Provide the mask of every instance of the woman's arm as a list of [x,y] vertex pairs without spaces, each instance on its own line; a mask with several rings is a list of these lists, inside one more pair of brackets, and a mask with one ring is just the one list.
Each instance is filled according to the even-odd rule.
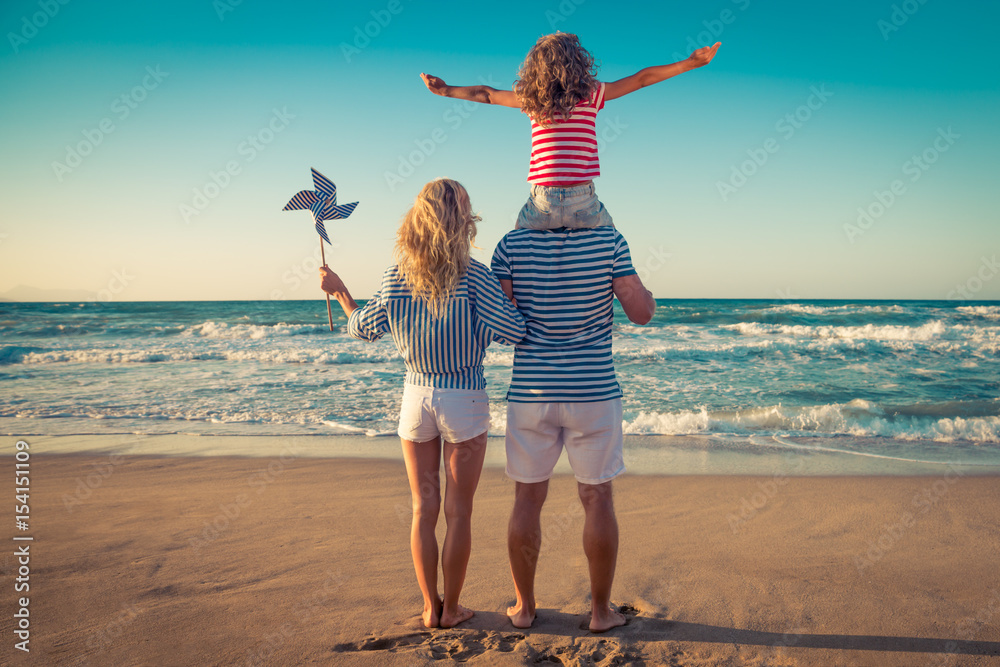
[[319,269],[321,277],[321,286],[324,291],[337,299],[345,314],[348,318],[359,307],[340,277],[325,265]]
[[499,90],[485,85],[471,86],[449,86],[442,79],[421,72],[420,76],[429,90],[436,95],[472,101],[480,103],[497,105],[516,108],[521,106],[515,94],[511,91]]
[[606,84],[605,95],[605,100],[610,100],[618,98],[642,88],[706,65],[713,59],[722,42],[718,42],[712,46],[700,48],[695,51],[685,60],[666,65],[648,67],[630,76]]
[[526,334],[525,322],[522,315],[503,291],[496,277],[486,266],[470,263],[468,278],[470,290],[475,291],[475,307],[478,318],[489,330],[492,340],[508,345],[518,344]]

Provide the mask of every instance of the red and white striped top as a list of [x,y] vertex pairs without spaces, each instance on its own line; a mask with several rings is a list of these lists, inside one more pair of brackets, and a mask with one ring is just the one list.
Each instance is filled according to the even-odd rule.
[[596,129],[596,114],[604,106],[605,84],[601,82],[591,96],[577,105],[569,119],[556,121],[546,126],[540,125],[532,118],[532,145],[527,182],[545,186],[568,187],[587,182],[600,175]]

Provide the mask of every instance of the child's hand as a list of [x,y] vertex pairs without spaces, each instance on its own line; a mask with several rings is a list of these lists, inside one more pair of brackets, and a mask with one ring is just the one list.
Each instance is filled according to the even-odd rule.
[[687,59],[692,68],[697,68],[708,64],[714,57],[722,42],[718,42],[710,47],[703,47],[694,51]]
[[429,91],[437,95],[445,96],[445,92],[447,85],[443,80],[437,77],[423,73],[419,74]]

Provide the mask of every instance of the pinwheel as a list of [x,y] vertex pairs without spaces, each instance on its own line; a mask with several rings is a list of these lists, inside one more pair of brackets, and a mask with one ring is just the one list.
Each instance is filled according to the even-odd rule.
[[[304,190],[299,192],[288,202],[282,210],[310,210],[314,216],[316,230],[320,236],[321,256],[324,266],[326,266],[323,241],[332,245],[324,225],[324,220],[343,219],[349,217],[359,203],[357,202],[337,206],[336,199],[336,185],[313,167],[311,171],[316,191]],[[333,331],[332,313],[329,294],[326,295],[330,330]]]

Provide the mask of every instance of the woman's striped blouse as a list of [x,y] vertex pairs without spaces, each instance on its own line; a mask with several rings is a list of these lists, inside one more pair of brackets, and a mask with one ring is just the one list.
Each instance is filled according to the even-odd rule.
[[483,370],[484,351],[491,342],[513,345],[521,341],[525,334],[524,320],[512,303],[503,293],[496,278],[486,266],[475,260],[470,260],[468,271],[461,279],[441,318],[437,320],[431,315],[422,299],[415,298],[400,276],[398,265],[393,265],[384,272],[380,289],[366,304],[352,313],[348,322],[348,333],[355,338],[374,342],[389,331],[406,365],[406,383],[411,385],[463,389],[484,389],[486,385]]

